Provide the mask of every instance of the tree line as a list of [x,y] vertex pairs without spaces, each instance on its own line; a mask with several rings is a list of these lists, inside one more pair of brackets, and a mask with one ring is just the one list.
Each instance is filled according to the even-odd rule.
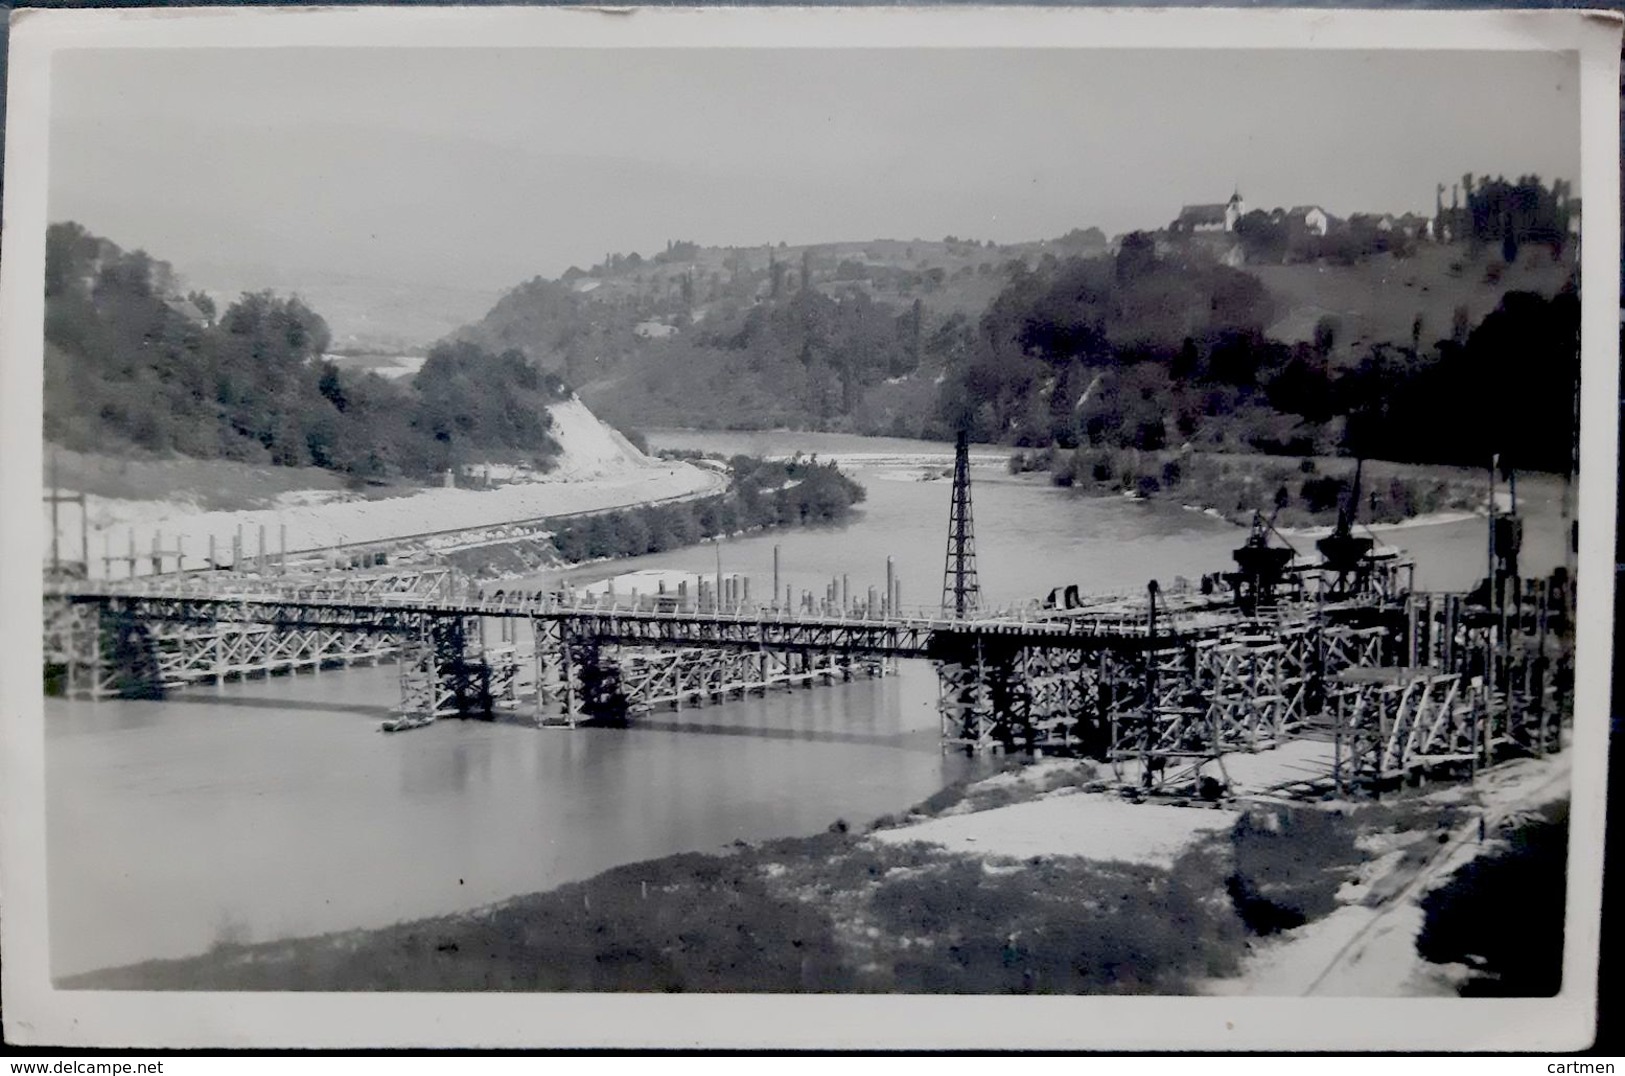
[[1579,208],[1579,201],[1572,197],[1572,184],[1559,178],[1549,188],[1535,175],[1520,176],[1512,181],[1467,173],[1462,177],[1461,188],[1466,206],[1457,205],[1454,195],[1450,209],[1443,208],[1443,184],[1437,186],[1436,213],[1450,235],[1478,246],[1496,246],[1506,262],[1515,261],[1521,245],[1534,243],[1545,244],[1560,256],[1569,238],[1572,218]]
[[1493,453],[1518,467],[1560,471],[1568,465],[1574,428],[1574,401],[1578,375],[1578,295],[1573,283],[1554,298],[1512,291],[1479,327],[1429,346],[1373,345],[1354,365],[1333,363],[1329,336],[1290,345],[1266,336],[1270,305],[1258,280],[1240,271],[1158,254],[1150,236],[1128,236],[1115,260],[1077,258],[1018,269],[975,327],[964,325],[939,393],[937,433],[963,425],[976,440],[1033,447],[1157,450],[1181,446],[1292,455],[1348,454],[1418,463],[1485,464]]
[[730,490],[719,496],[661,505],[649,505],[598,514],[561,524],[553,532],[553,543],[563,560],[577,563],[600,558],[634,556],[684,547],[708,538],[770,527],[809,525],[839,521],[866,496],[864,488],[830,464],[798,457],[788,461],[769,461],[737,455],[730,460]]
[[466,341],[434,347],[417,376],[402,382],[340,368],[324,357],[331,340],[325,321],[297,297],[284,298],[265,292],[244,294],[220,313],[207,295],[179,296],[170,267],[139,250],[129,252],[69,221],[48,228],[45,282],[45,434],[50,440],[78,449],[112,451],[129,448],[288,466],[316,466],[364,480],[396,476],[425,477],[484,458],[522,459],[545,468],[557,454],[547,405],[568,396],[562,380],[534,369],[516,350],[494,353]]

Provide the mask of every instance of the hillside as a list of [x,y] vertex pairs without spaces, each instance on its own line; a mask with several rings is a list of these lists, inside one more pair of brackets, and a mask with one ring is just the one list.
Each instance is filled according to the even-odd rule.
[[704,247],[681,241],[650,257],[614,254],[587,270],[572,267],[554,281],[538,277],[517,286],[501,298],[482,319],[453,334],[491,348],[514,348],[583,387],[653,342],[669,340],[694,328],[726,322],[757,301],[795,295],[810,277],[814,291],[832,298],[862,295],[888,307],[908,308],[918,299],[928,318],[942,320],[957,313],[974,319],[1003,286],[1002,267],[1012,259],[1035,260],[1044,252],[1106,252],[1106,241],[998,246],[950,237],[944,241],[892,240],[800,246]]
[[290,467],[313,466],[345,475],[358,482],[433,476],[476,459],[502,458],[545,468],[558,447],[549,437],[549,405],[567,396],[558,378],[539,371],[516,352],[491,353],[465,342],[438,345],[408,381],[340,368],[325,358],[332,336],[326,321],[300,298],[262,292],[245,294],[221,310],[202,292],[181,296],[172,267],[140,250],[128,251],[70,221],[49,226],[46,255],[44,428],[47,439],[69,449],[121,453],[133,450]]
[[1334,351],[1343,357],[1363,354],[1372,344],[1387,343],[1409,346],[1416,325],[1423,344],[1455,336],[1461,324],[1469,328],[1483,322],[1509,290],[1530,291],[1551,297],[1563,287],[1573,266],[1554,260],[1545,248],[1531,247],[1520,252],[1516,265],[1508,266],[1492,256],[1475,256],[1465,244],[1418,244],[1413,255],[1402,260],[1383,254],[1352,266],[1319,264],[1255,265],[1246,268],[1263,283],[1279,313],[1265,329],[1268,336],[1286,343],[1311,342],[1323,318],[1335,318]]
[[498,290],[466,287],[454,283],[405,280],[330,271],[294,271],[266,266],[192,262],[184,266],[188,289],[201,290],[219,298],[259,292],[296,293],[323,316],[330,329],[333,347],[346,351],[379,354],[423,353],[428,346],[489,309],[502,293]]
[[[1102,295],[1112,290],[1123,244],[1090,229],[1050,241],[1000,245],[956,238],[741,248],[705,247],[682,241],[652,256],[610,255],[587,271],[574,267],[557,280],[534,279],[510,291],[480,320],[455,335],[493,349],[515,348],[564,378],[597,413],[622,426],[791,427],[946,439],[962,396],[978,394],[964,379],[985,341],[991,312],[1033,281],[1077,263],[1072,275]],[[1459,343],[1515,290],[1553,297],[1572,276],[1572,264],[1531,243],[1507,266],[1492,246],[1419,242],[1397,253],[1233,266],[1227,236],[1155,233],[1154,277],[1135,286],[1126,310],[1117,296],[1096,311],[1109,349],[1132,362],[1194,339],[1204,356],[1221,332],[1243,333],[1291,347],[1310,344],[1335,369],[1353,368],[1383,344],[1421,352],[1443,339]],[[996,427],[980,431],[989,440],[1021,442],[1022,418],[1001,406]],[[1256,286],[1243,311],[1220,327],[1202,312]]]

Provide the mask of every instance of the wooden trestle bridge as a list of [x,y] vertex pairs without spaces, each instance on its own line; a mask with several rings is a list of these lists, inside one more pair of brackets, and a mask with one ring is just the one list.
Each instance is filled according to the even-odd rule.
[[47,689],[77,697],[156,697],[171,689],[276,673],[390,660],[400,669],[400,716],[385,727],[409,727],[442,718],[504,716],[545,726],[624,721],[643,711],[878,675],[899,659],[929,659],[939,674],[943,742],[967,750],[1038,750],[1103,758],[1147,784],[1228,752],[1260,750],[1308,736],[1335,744],[1333,774],[1339,782],[1377,783],[1429,768],[1471,769],[1507,755],[1555,750],[1571,703],[1574,584],[1567,572],[1531,581],[1518,576],[1516,517],[1492,519],[1491,575],[1473,594],[1422,593],[1410,588],[1411,563],[1340,526],[1312,561],[1272,545],[1263,526],[1236,552],[1237,570],[1164,594],[1153,582],[1142,595],[1057,600],[995,611],[982,607],[971,560],[968,473],[957,474],[943,602],[938,609],[904,610],[887,601],[862,606],[757,604],[727,592],[585,597],[566,591],[481,593],[442,569],[301,577],[211,572],[110,581],[58,576],[44,588]]
[[972,749],[1045,749],[1141,763],[1144,775],[1170,760],[1201,760],[1227,751],[1264,749],[1298,735],[1333,739],[1347,780],[1393,776],[1424,766],[1486,764],[1509,750],[1539,752],[1555,748],[1568,702],[1569,594],[1555,583],[1539,581],[1506,610],[1487,609],[1463,595],[1410,593],[1399,602],[1305,598],[1244,614],[1227,598],[1192,593],[1110,601],[1085,611],[1015,610],[963,618],[923,612],[865,619],[761,608],[659,609],[650,598],[576,602],[552,592],[491,598],[454,592],[446,572],[361,579],[336,586],[239,579],[103,584],[69,581],[47,586],[46,671],[61,691],[79,697],[152,696],[187,685],[388,659],[398,662],[404,725],[450,716],[515,715],[542,725],[621,720],[636,711],[878,674],[895,659],[922,658],[937,663],[945,743]]

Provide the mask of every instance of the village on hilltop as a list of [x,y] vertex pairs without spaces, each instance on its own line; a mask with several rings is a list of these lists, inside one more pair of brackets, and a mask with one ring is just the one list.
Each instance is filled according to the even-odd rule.
[[1555,180],[1548,189],[1534,176],[1524,176],[1509,184],[1504,178],[1475,177],[1470,173],[1451,185],[1449,206],[1444,205],[1445,184],[1436,185],[1434,215],[1364,211],[1338,216],[1317,204],[1249,210],[1238,187],[1225,203],[1187,204],[1167,227],[1156,234],[1163,254],[1196,240],[1227,265],[1301,262],[1324,258],[1345,262],[1378,253],[1406,253],[1418,243],[1449,243],[1470,238],[1512,241],[1512,248],[1531,243],[1547,247],[1560,259],[1566,246],[1580,235],[1581,203],[1566,180]]

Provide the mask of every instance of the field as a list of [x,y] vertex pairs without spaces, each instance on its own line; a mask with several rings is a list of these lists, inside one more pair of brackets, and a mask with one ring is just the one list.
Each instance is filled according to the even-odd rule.
[[1480,323],[1510,290],[1529,290],[1552,296],[1562,287],[1572,267],[1554,262],[1543,248],[1527,248],[1514,266],[1505,268],[1493,251],[1475,259],[1467,245],[1419,244],[1414,256],[1401,260],[1383,254],[1352,266],[1320,265],[1250,265],[1245,268],[1263,282],[1276,306],[1275,319],[1266,329],[1267,335],[1285,342],[1311,341],[1322,317],[1333,317],[1339,324],[1333,351],[1343,358],[1359,357],[1373,343],[1411,344],[1414,322],[1421,320],[1420,341],[1424,349],[1437,340],[1451,338],[1458,309],[1464,309],[1469,327]]

